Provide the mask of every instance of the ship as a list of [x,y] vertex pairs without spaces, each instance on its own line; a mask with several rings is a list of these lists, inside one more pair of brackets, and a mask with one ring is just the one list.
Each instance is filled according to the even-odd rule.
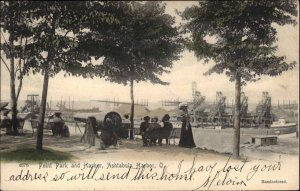
[[[210,105],[205,103],[205,97],[198,93],[198,97],[194,97],[194,101],[189,106],[191,109],[191,123],[195,145],[199,148],[212,150],[223,153],[232,153],[234,136],[234,123],[235,113],[232,106],[228,107],[226,104],[226,97],[221,92],[217,92],[215,104]],[[240,144],[252,144],[255,137],[259,136],[263,139],[277,139],[277,136],[283,134],[288,134],[298,132],[298,122],[288,122],[284,119],[279,117],[272,109],[271,98],[270,94],[267,92],[262,92],[262,98],[256,107],[254,111],[250,112],[248,110],[248,98],[243,92],[241,95],[240,122]]]

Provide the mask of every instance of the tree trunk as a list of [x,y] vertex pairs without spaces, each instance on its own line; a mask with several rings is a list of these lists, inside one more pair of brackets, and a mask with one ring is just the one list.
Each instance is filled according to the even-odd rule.
[[[15,99],[17,103],[18,101],[18,99],[22,88],[23,82],[22,84],[23,80],[23,76],[22,71],[21,67],[22,69],[21,60],[20,58],[19,63],[20,70],[19,73],[20,71],[19,78],[19,83],[16,95],[16,99]],[[24,65],[25,63],[25,58],[24,60]]]
[[[49,72],[47,67],[51,65],[53,61],[54,54],[53,53],[54,50],[52,49],[51,48],[48,52],[47,60],[44,67],[44,78],[42,94],[40,110],[39,115],[39,122],[38,127],[37,138],[36,149],[39,150],[43,150],[43,136],[45,112],[46,111],[47,99],[48,88],[49,78]],[[52,43],[53,37],[55,34],[55,25],[56,21],[57,13],[53,13],[53,17],[51,23],[51,29],[52,35],[50,35],[50,43],[51,41]]]
[[131,101],[131,105],[130,120],[130,124],[131,122],[130,129],[130,139],[134,139],[133,135],[134,125],[134,97],[133,86],[134,84],[133,79],[131,79],[130,84],[130,89]]
[[17,112],[17,104],[16,100],[15,83],[15,74],[14,59],[14,55],[13,34],[10,34],[9,41],[11,48],[10,68],[10,88],[11,94],[10,92],[11,107],[12,125],[13,130],[13,134],[16,135],[18,134],[18,129]]
[[49,81],[49,77],[47,69],[45,69],[44,77],[43,88],[42,92],[41,105],[39,115],[39,123],[38,127],[37,138],[36,149],[39,150],[43,150],[43,130],[45,114],[47,98],[48,85]]
[[235,111],[234,126],[233,151],[233,157],[237,158],[239,157],[240,141],[240,111],[241,103],[240,105],[241,89],[241,79],[240,74],[237,74],[235,85]]
[[16,100],[15,98],[17,104],[18,100],[22,87],[22,83],[23,77],[21,77],[19,81],[19,83],[17,91]]

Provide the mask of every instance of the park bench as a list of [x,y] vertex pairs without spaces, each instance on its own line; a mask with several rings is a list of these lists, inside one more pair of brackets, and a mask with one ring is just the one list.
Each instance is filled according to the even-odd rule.
[[[12,125],[12,123],[11,119],[3,119],[1,122],[1,129],[4,128],[6,129],[6,131],[8,130],[10,131],[6,133],[11,133],[11,130],[8,129],[10,129]],[[18,129],[18,133],[21,134],[23,134],[23,129],[25,121],[25,119],[19,118],[17,120]]]
[[[58,136],[69,137],[70,135],[68,127],[66,126],[64,122],[58,121],[56,122],[45,122],[44,126],[44,130],[51,130],[53,135],[54,136]],[[36,119],[32,119],[30,120],[33,134],[34,134],[34,129],[37,129],[39,121]]]
[[53,136],[62,136],[63,126],[64,128],[65,123],[63,122],[48,122],[46,125],[46,129],[51,129],[52,131]]
[[167,130],[162,128],[158,128],[160,129],[155,129],[151,131],[146,132],[145,135],[147,139],[160,139],[158,138],[164,139],[168,139],[168,140],[167,144],[170,145],[170,140],[174,140],[173,141],[174,146],[176,144],[175,141],[176,138],[180,138],[180,129],[174,128]]
[[[35,128],[37,132],[39,121],[38,119],[30,119],[31,126],[32,128],[32,132],[34,136],[35,130],[34,132]],[[44,129],[51,130],[53,129],[46,129],[49,128],[45,125],[44,124]]]
[[168,138],[168,143],[170,146],[170,140],[173,140],[173,144],[176,145],[175,139],[178,138],[180,138],[180,130],[182,129],[177,128],[173,128],[170,133],[169,137]]

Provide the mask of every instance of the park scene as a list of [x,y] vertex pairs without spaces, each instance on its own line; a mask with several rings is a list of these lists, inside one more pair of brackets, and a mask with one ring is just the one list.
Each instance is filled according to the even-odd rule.
[[[45,189],[98,190],[174,190],[230,189],[234,190],[269,189],[297,189],[299,185],[299,120],[299,22],[299,2],[293,0],[279,1],[264,0],[260,1],[76,1],[1,1],[1,54],[0,117],[1,190],[41,190]],[[209,178],[219,166],[224,168],[212,178],[204,179],[199,170],[182,171],[201,162],[211,167]],[[83,181],[97,181],[105,178],[95,178],[99,173],[98,169],[103,169],[103,173],[116,173],[103,184],[85,183]],[[49,175],[57,172],[66,173],[66,177],[52,178],[65,184],[61,187],[49,181]],[[40,174],[39,183],[33,184],[28,183],[29,172],[36,169]],[[252,173],[256,164],[265,165],[265,169]],[[80,181],[73,182],[77,176],[70,173],[79,173]],[[162,170],[163,178],[157,178]],[[139,175],[132,176],[135,169]],[[130,176],[133,183],[127,184]],[[22,169],[19,180],[17,174]],[[218,181],[219,175],[224,179]],[[199,176],[201,181],[194,180]],[[160,181],[157,185],[154,180]]]

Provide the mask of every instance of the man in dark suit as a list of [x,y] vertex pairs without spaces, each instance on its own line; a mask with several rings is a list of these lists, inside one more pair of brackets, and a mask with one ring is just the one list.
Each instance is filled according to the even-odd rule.
[[140,132],[142,136],[143,144],[143,146],[147,146],[147,140],[145,135],[146,131],[147,130],[149,126],[149,122],[150,118],[149,116],[145,116],[144,119],[145,120],[141,123],[140,128]]

